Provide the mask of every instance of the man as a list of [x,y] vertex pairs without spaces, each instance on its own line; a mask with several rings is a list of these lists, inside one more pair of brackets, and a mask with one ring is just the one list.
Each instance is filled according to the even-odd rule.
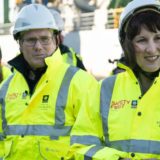
[[85,72],[64,62],[58,48],[57,37],[56,35],[57,31],[57,27],[52,15],[48,9],[44,5],[38,4],[31,4],[22,8],[17,17],[13,31],[14,38],[18,41],[21,54],[20,54],[8,63],[14,68],[14,74],[7,79],[0,89],[0,155],[3,160],[45,160],[43,159],[52,160],[60,160],[64,158],[69,146],[70,137],[69,139],[70,132],[75,121],[80,107],[84,105],[87,98],[86,94],[89,90],[91,97],[98,85],[96,80],[91,76]]
[[60,50],[63,57],[64,61],[70,64],[78,67],[84,70],[86,70],[85,66],[84,66],[82,61],[82,57],[74,51],[74,49],[63,44],[63,37],[64,39],[62,32],[64,29],[64,22],[59,12],[58,11],[58,10],[51,8],[50,9],[50,10],[53,16],[58,27],[58,41]]

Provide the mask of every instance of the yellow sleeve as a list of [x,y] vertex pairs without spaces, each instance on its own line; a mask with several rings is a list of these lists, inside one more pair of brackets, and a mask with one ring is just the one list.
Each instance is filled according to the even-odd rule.
[[[92,145],[91,145],[87,147],[82,146],[84,147],[81,146],[81,148],[79,147],[76,148],[78,149],[74,151],[74,156],[71,158],[74,160],[83,160],[87,159],[98,160],[118,160],[122,157],[126,157],[128,155],[124,152],[122,152],[112,148],[100,146]],[[94,155],[92,151],[97,151]]]
[[1,159],[4,155],[4,146],[2,132],[3,132],[2,129],[2,108],[0,104],[0,157]]
[[12,72],[11,71],[8,67],[4,66],[2,66],[3,79],[5,80]]
[[127,157],[126,153],[117,150],[113,148],[110,148],[106,146],[104,146],[104,140],[103,129],[100,112],[100,86],[99,89],[93,93],[93,90],[92,93],[88,91],[88,96],[86,96],[87,100],[86,100],[84,105],[81,107],[71,133],[71,146],[66,159],[69,160],[84,160],[88,158],[95,160],[117,160],[121,157]]

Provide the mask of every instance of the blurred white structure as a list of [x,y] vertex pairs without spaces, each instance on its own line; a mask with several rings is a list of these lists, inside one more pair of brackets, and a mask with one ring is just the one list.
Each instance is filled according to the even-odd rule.
[[2,0],[0,0],[0,23],[4,23],[4,18],[3,20],[4,14],[4,6],[3,8],[4,4],[4,1]]
[[[110,59],[112,60],[120,58],[122,52],[121,49],[118,39],[118,33],[117,29],[110,29],[106,30],[95,30],[74,32],[70,33],[68,37],[65,37],[64,42],[66,44],[74,48],[77,53],[80,53],[83,59],[84,63],[84,64],[89,72],[93,74],[94,76],[102,78],[108,76],[113,68],[116,66],[114,65],[109,63],[108,60]],[[3,57],[3,61],[6,62],[17,55],[18,52],[19,54],[19,49],[17,44],[15,40],[13,39],[12,35],[3,35],[5,36],[0,36],[0,43],[2,50]],[[79,37],[79,42],[76,41],[77,37],[76,38],[77,34]]]
[[[107,61],[110,59],[112,60],[120,58],[122,51],[119,43],[118,36],[118,29],[107,29],[105,28],[107,21],[107,12],[106,8],[110,0],[97,0],[97,4],[98,8],[94,12],[86,13],[81,14],[81,24],[82,25],[78,24],[77,28],[81,30],[75,30],[73,21],[75,22],[77,16],[74,9],[72,5],[73,0],[64,0],[63,8],[62,6],[61,10],[62,16],[65,20],[65,32],[66,36],[64,38],[64,43],[69,46],[74,48],[76,52],[81,54],[84,64],[88,71],[88,72],[92,73],[95,77],[103,78],[109,75],[111,71],[115,66],[117,64],[111,64]],[[6,62],[12,58],[16,56],[19,51],[18,45],[11,35],[0,35],[0,45],[2,49],[3,61]],[[4,0],[0,0],[0,8],[3,6],[2,1]],[[1,14],[2,10],[0,9]]]

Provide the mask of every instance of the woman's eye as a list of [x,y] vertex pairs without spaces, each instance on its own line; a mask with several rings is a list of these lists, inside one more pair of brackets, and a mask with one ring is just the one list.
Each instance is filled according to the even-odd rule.
[[160,36],[157,36],[156,39],[160,40]]
[[147,41],[144,39],[138,39],[136,42],[138,43]]

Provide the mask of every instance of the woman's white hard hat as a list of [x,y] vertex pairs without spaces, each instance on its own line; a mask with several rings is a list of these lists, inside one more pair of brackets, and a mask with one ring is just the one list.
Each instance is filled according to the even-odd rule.
[[41,4],[31,4],[23,7],[18,14],[16,19],[15,21],[15,25],[13,27],[13,35],[16,35],[17,33],[33,29],[43,29],[47,28],[49,29],[58,30],[58,28],[54,19],[52,15],[46,6],[45,6]]
[[136,12],[140,12],[142,10],[143,12],[145,7],[147,9],[152,8],[152,10],[156,10],[156,11],[160,12],[160,0],[134,0],[130,2],[129,2],[127,6],[124,9],[120,17],[119,26],[119,40],[122,45],[123,38],[125,37],[123,37],[125,25],[128,21]]

